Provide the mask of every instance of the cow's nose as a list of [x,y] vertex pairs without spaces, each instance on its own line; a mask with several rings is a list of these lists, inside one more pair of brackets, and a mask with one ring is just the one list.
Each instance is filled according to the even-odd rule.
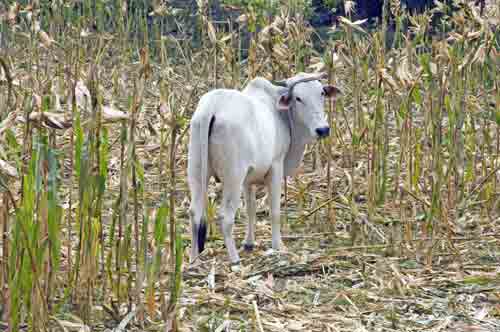
[[323,128],[318,128],[316,129],[316,133],[317,133],[319,138],[323,138],[329,136],[330,130],[330,128],[328,127],[321,127]]

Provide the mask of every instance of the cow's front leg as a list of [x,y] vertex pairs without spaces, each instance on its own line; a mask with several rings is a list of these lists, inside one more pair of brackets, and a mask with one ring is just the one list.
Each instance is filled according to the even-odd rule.
[[283,168],[282,163],[278,163],[280,164],[273,165],[271,176],[270,185],[269,184],[270,200],[271,219],[272,225],[272,248],[277,251],[281,250],[280,249],[281,243],[280,220],[280,210],[281,188],[281,182],[283,178]]

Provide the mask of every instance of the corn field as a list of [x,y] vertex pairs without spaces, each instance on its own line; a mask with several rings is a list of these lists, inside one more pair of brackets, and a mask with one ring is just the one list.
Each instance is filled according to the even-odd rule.
[[[499,3],[489,2],[481,15],[474,1],[455,1],[455,10],[440,2],[431,10],[415,15],[402,10],[399,1],[385,0],[382,16],[375,28],[353,18],[355,2],[345,1],[345,14],[323,36],[309,26],[303,14],[306,1],[275,1],[268,7],[227,5],[231,12],[224,21],[213,18],[208,0],[197,0],[196,12],[161,1],[94,0],[90,1],[3,0],[0,9],[0,331],[460,331],[500,331],[500,62]],[[333,135],[308,147],[299,175],[287,179],[282,204],[285,252],[269,255],[271,236],[265,190],[258,190],[257,251],[242,254],[242,271],[231,272],[217,221],[220,187],[211,183],[208,209],[209,243],[196,264],[190,265],[189,193],[186,182],[187,148],[190,119],[202,94],[216,88],[240,89],[258,75],[276,81],[299,72],[324,72],[343,94],[325,106]],[[243,208],[237,216],[235,232],[236,243],[242,242],[246,218]]]

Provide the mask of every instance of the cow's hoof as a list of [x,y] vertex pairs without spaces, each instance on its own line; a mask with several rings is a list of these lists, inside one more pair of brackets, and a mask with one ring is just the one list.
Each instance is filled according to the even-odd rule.
[[248,252],[252,252],[255,248],[255,244],[253,243],[244,243],[243,246],[245,251]]
[[239,260],[238,262],[234,263],[231,264],[231,268],[230,266],[232,272],[237,273],[241,271],[241,268]]
[[264,256],[271,256],[275,254],[279,253],[279,250],[278,250],[271,248],[269,249],[264,252]]

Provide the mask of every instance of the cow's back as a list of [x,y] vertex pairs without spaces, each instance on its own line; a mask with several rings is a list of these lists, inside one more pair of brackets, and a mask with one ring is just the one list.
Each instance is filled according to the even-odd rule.
[[207,94],[208,99],[200,103],[202,107],[196,112],[205,112],[203,106],[210,107],[214,117],[209,140],[209,160],[212,171],[222,180],[229,175],[240,172],[247,169],[251,169],[247,181],[257,183],[263,181],[272,164],[284,156],[286,152],[280,143],[280,139],[277,135],[278,116],[262,100],[235,90],[218,89]]

